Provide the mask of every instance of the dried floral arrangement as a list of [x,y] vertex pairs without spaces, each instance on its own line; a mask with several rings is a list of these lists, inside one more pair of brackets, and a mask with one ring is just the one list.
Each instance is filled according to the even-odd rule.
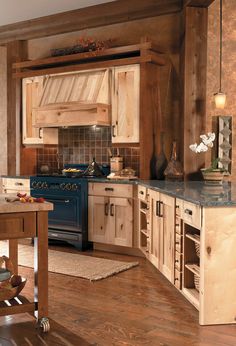
[[74,54],[86,52],[99,51],[106,49],[110,47],[111,47],[112,41],[111,39],[105,41],[97,40],[96,40],[92,38],[84,38],[82,37],[78,39],[77,43],[73,46],[68,47],[58,48],[51,49],[51,55],[54,56],[60,56]]

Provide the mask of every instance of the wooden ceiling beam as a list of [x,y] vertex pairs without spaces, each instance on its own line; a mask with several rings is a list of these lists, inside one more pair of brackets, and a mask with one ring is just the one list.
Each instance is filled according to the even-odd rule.
[[76,10],[65,12],[43,17],[7,25],[0,26],[0,46],[8,42],[18,40],[27,40],[40,37],[44,37],[59,34],[91,28],[130,21],[144,18],[170,14],[178,12],[182,10],[182,0],[129,0],[119,0],[102,4]]
[[183,6],[186,7],[208,7],[216,0],[184,0],[183,2]]

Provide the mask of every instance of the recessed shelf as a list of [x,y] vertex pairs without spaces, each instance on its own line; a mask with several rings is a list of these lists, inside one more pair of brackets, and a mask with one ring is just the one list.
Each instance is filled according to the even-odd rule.
[[186,298],[199,310],[199,292],[194,288],[183,288],[183,293]]
[[150,235],[150,231],[146,229],[142,229],[139,231],[147,237],[151,236]]
[[185,267],[193,273],[193,274],[198,276],[199,278],[200,276],[200,268],[197,264],[193,263],[188,263],[184,265],[186,266]]
[[194,234],[186,233],[186,237],[199,244],[200,244],[200,235],[196,234]]

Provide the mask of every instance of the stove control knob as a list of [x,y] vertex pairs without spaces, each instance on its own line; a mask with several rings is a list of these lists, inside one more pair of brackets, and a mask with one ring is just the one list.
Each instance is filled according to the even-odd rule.
[[72,184],[72,190],[75,191],[79,188],[78,187],[77,184]]
[[37,182],[36,186],[39,190],[42,186],[42,182],[38,181],[40,182]]
[[63,184],[60,184],[60,188],[63,190],[65,190],[66,183],[65,185],[65,183],[61,183]]
[[72,186],[70,183],[67,183],[65,187],[67,191],[68,190],[71,190]]
[[47,189],[48,188],[48,184],[45,182],[42,183],[42,188]]
[[37,187],[37,182],[35,181],[32,182],[32,187],[35,188]]

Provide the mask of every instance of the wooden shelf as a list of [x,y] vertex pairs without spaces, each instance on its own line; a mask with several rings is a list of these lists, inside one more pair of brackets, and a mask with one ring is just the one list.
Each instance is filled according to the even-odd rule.
[[150,231],[146,229],[142,229],[139,231],[147,237],[150,237]]
[[[131,64],[136,64],[144,62],[150,62],[162,66],[166,64],[166,60],[163,54],[157,53],[155,50],[156,47],[150,42],[144,42],[142,43],[126,46],[117,47],[101,50],[54,57],[50,57],[28,61],[19,62],[13,64],[13,68],[16,72],[12,74],[16,78],[20,78],[43,75],[53,73],[67,72],[84,69],[115,66]],[[146,54],[142,54],[143,51]]]
[[140,212],[141,212],[146,215],[147,214],[149,210],[144,208],[140,208]]
[[193,274],[198,276],[199,278],[200,276],[200,268],[197,264],[193,263],[191,264],[187,263],[189,264],[185,264],[185,267],[193,273]]
[[26,298],[23,296],[19,296],[14,298],[13,299],[0,302],[0,316],[10,315],[18,313],[33,312],[36,310],[38,310],[38,304],[35,302],[31,302]]
[[195,242],[195,243],[200,244],[200,235],[196,234],[194,234],[186,233],[186,237],[190,239]]
[[194,288],[186,288],[184,287],[182,291],[184,295],[190,302],[191,303],[195,306],[198,311],[199,309],[199,292]]

